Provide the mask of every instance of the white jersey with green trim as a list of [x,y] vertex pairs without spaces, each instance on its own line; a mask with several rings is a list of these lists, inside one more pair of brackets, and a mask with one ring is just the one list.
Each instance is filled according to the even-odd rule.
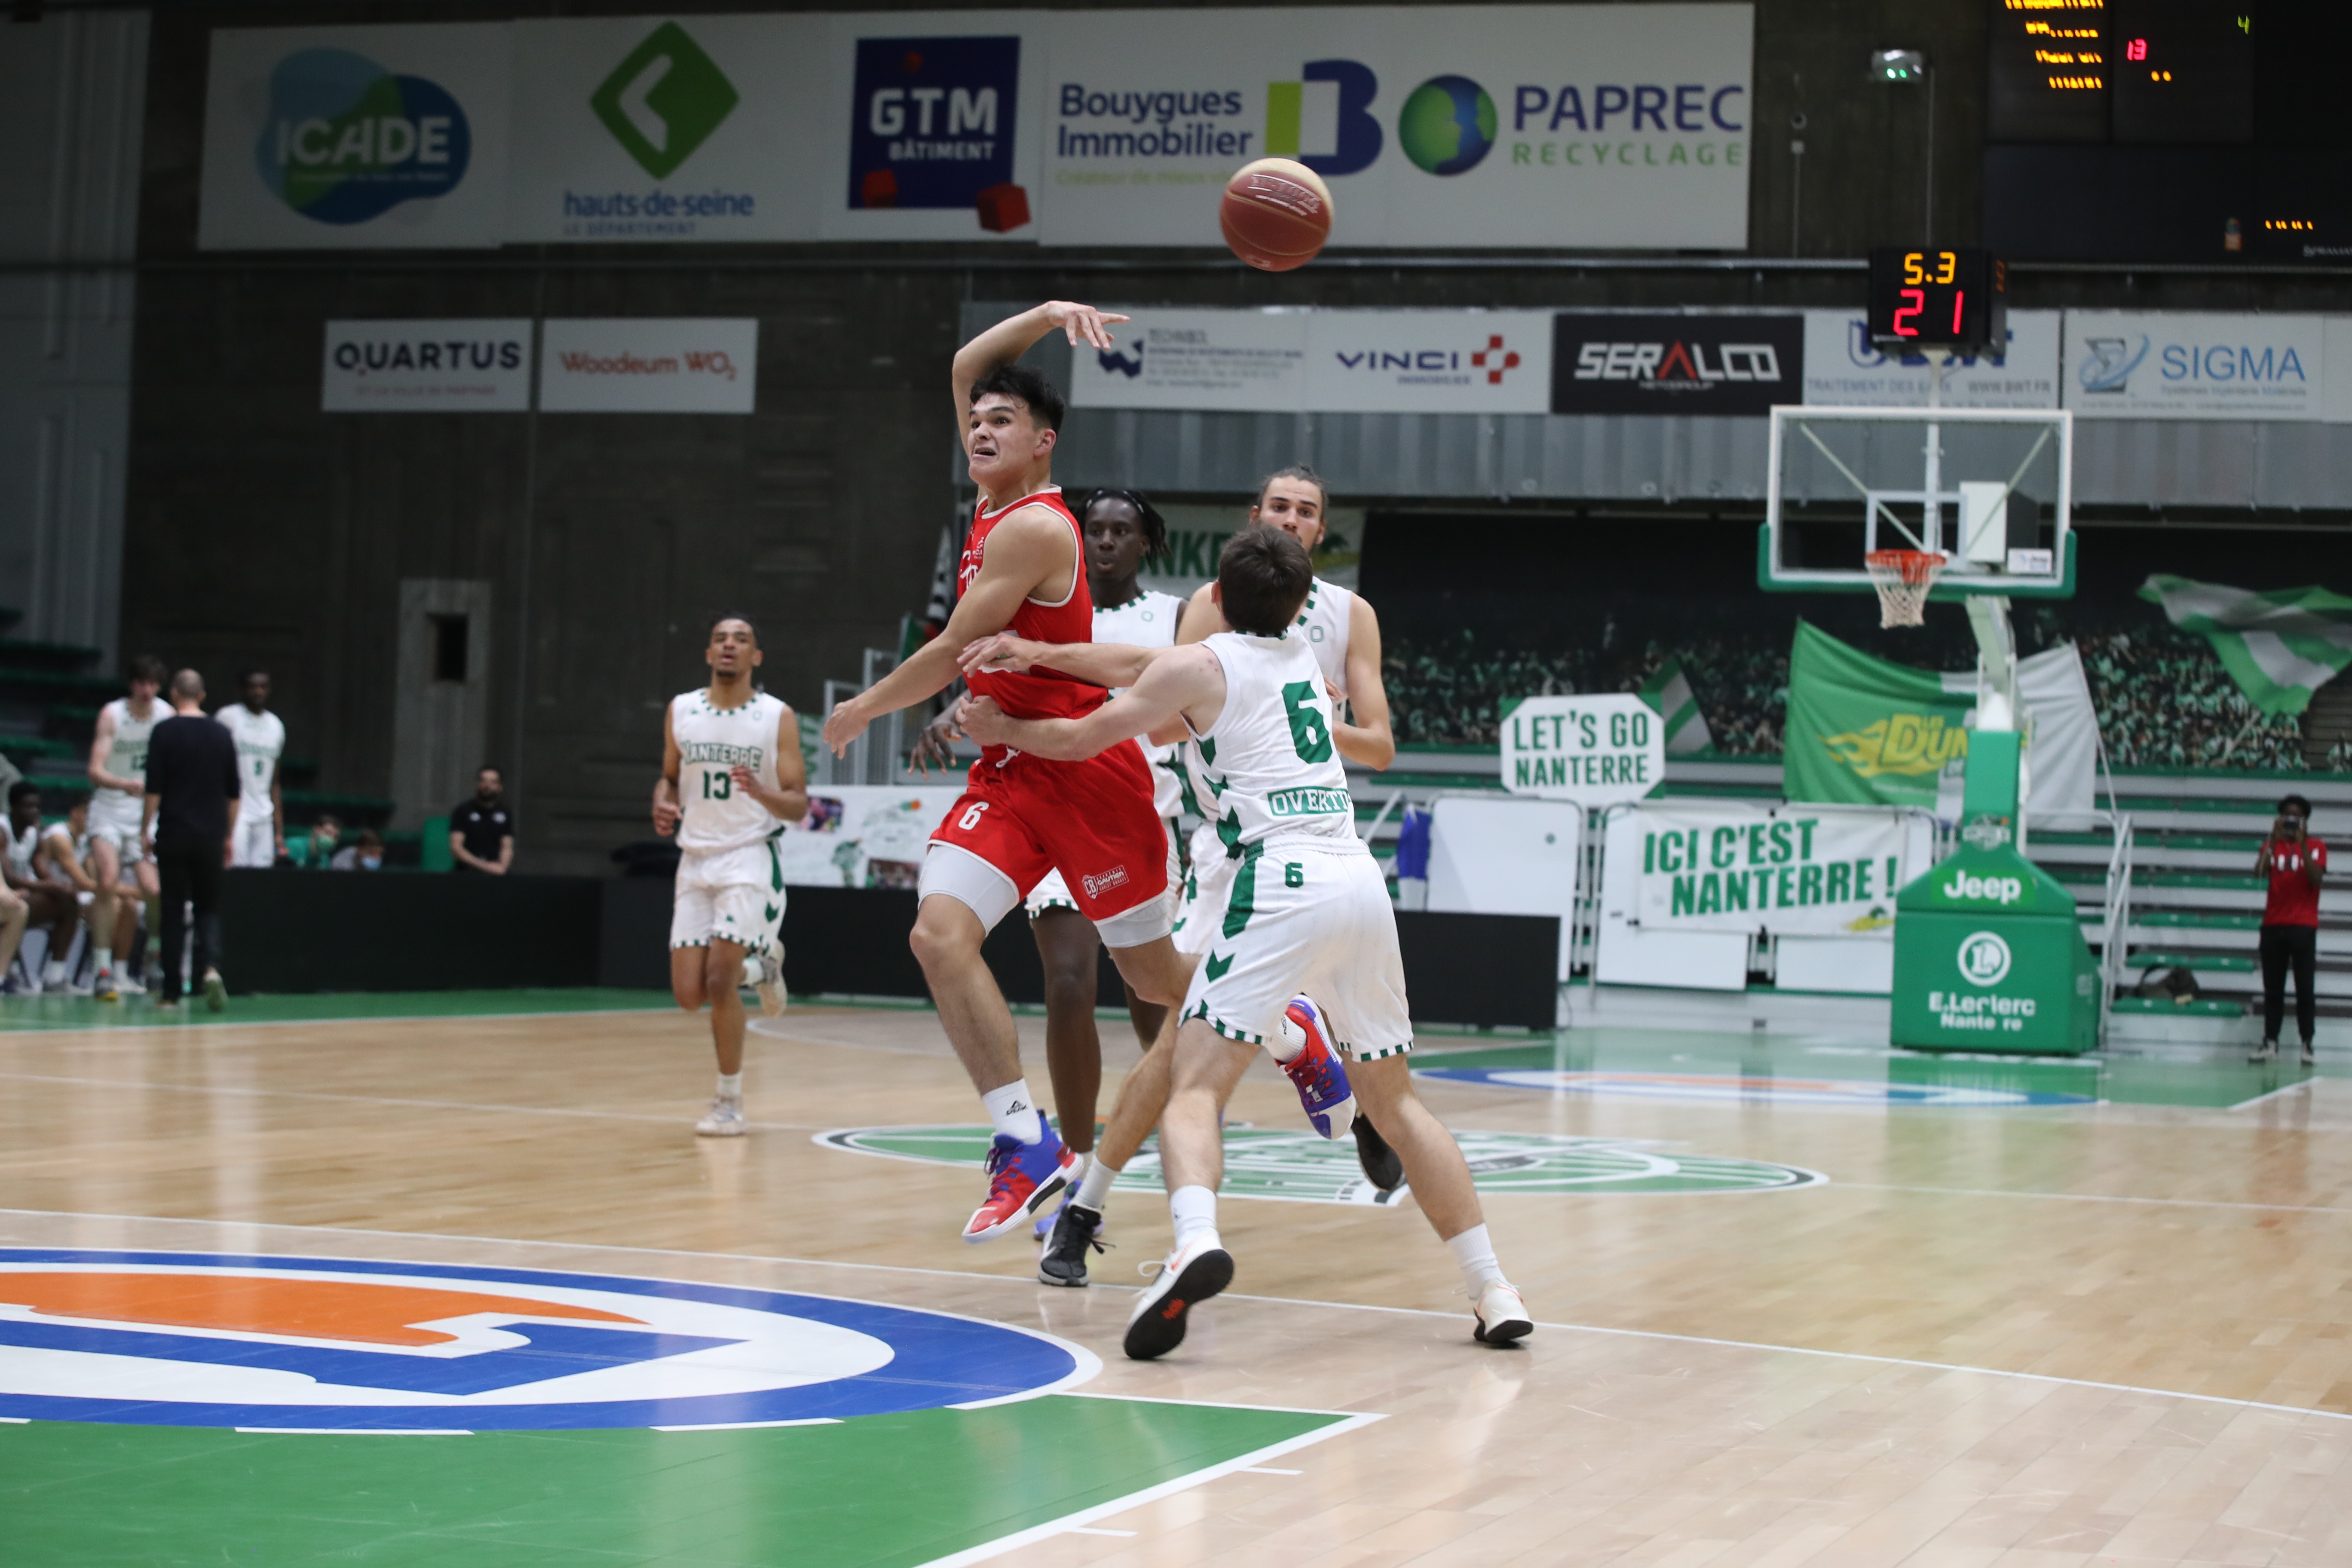
[[278,716],[265,710],[257,713],[240,702],[223,706],[213,717],[232,734],[237,753],[241,796],[238,820],[241,826],[269,819],[274,814],[271,788],[285,743],[285,729]]
[[[134,717],[128,699],[116,699],[101,709],[101,716],[112,714],[115,728],[103,768],[110,774],[142,782],[150,738],[155,726],[173,713],[160,698],[151,700],[146,718]],[[118,806],[125,803],[143,814],[143,794],[105,787],[93,791],[93,807]]]
[[734,787],[730,770],[739,764],[749,768],[765,788],[777,788],[777,737],[787,706],[773,696],[760,692],[736,707],[721,709],[711,704],[707,688],[675,696],[669,709],[671,733],[682,757],[677,789],[683,815],[677,836],[682,851],[706,855],[743,847],[780,836],[785,825],[757,800]]
[[[1093,642],[1150,648],[1173,647],[1183,601],[1172,595],[1145,589],[1123,604],[1093,611],[1092,631]],[[1181,807],[1181,784],[1176,771],[1176,745],[1155,746],[1140,736],[1136,741],[1150,766],[1154,787],[1155,809],[1163,819],[1177,816]],[[1112,689],[1114,698],[1123,689]]]
[[1369,854],[1355,832],[1353,805],[1331,732],[1333,710],[1316,656],[1296,629],[1277,637],[1231,632],[1213,634],[1202,644],[1220,660],[1227,685],[1224,704],[1208,732],[1192,731],[1201,772],[1199,804],[1214,815],[1217,834],[1230,858],[1258,843],[1310,838],[1327,848],[1351,847]]
[[1302,637],[1313,654],[1325,681],[1339,693],[1340,701],[1348,700],[1346,666],[1349,648],[1351,608],[1356,595],[1349,590],[1317,577],[1312,579],[1309,594],[1298,617],[1295,635]]

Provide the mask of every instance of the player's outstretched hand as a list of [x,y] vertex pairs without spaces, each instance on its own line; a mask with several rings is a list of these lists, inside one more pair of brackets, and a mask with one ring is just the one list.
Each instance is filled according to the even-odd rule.
[[964,734],[983,745],[1008,743],[1010,721],[992,697],[967,697],[960,702],[954,712],[955,721]]
[[822,731],[822,742],[838,757],[864,733],[870,721],[857,706],[855,698],[837,704],[825,719]]
[[1042,652],[1045,645],[1001,632],[968,644],[959,657],[960,667],[967,676],[976,670],[1004,673],[1020,673],[1029,669]]
[[908,765],[928,778],[935,763],[952,774],[956,764],[952,742],[961,735],[955,723],[955,710],[952,706],[922,727],[910,751]]
[[1111,323],[1124,323],[1132,319],[1126,315],[1103,311],[1093,307],[1076,302],[1055,300],[1046,302],[1044,308],[1050,322],[1064,330],[1071,346],[1088,345],[1099,350],[1113,347],[1114,339],[1107,326]]

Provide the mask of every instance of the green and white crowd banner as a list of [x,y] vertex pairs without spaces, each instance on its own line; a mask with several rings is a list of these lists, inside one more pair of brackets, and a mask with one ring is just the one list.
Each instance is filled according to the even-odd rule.
[[1933,826],[1919,813],[1879,807],[1796,805],[1768,807],[1739,802],[1648,803],[1612,818],[1607,847],[1613,872],[1622,855],[1635,864],[1627,922],[1645,931],[1678,930],[1863,936],[1891,930],[1896,890],[1928,864]]
[[1665,725],[1649,702],[1634,693],[1527,697],[1507,708],[1501,719],[1502,780],[1509,792],[1598,806],[1638,800],[1654,792],[1664,778]]
[[2352,599],[2316,586],[2263,593],[2159,574],[2148,577],[2138,596],[2161,605],[2174,625],[2204,635],[2249,701],[2264,715],[2294,715],[2305,710],[2315,691],[2352,664]]
[[915,888],[930,835],[962,792],[961,777],[951,773],[939,786],[810,785],[810,811],[803,822],[787,825],[776,842],[779,872],[784,884],[855,888]]
[[[1977,693],[1976,672],[1920,670],[1869,656],[1800,619],[1792,649],[1784,736],[1784,792],[1792,802],[1900,805],[1957,816]],[[2067,644],[2019,661],[2019,697],[2025,712],[2029,809],[2038,821],[2080,817],[2094,810],[2097,744],[2096,717],[2078,652]]]
[[1665,754],[1670,756],[1706,752],[1712,745],[1711,732],[1678,657],[1669,655],[1637,693],[1661,717]]

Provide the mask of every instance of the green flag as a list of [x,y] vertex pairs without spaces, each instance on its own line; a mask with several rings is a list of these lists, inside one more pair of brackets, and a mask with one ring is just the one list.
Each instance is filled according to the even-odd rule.
[[1935,806],[1939,773],[1966,756],[1968,734],[1963,722],[1976,703],[1973,690],[1951,693],[1937,672],[1913,669],[1869,656],[1800,620],[1792,650],[1784,736],[1784,791],[1790,801]]
[[2206,636],[2222,664],[2256,710],[2272,716],[2297,715],[2305,710],[2315,691],[2352,663],[2352,599],[2316,586],[2260,593],[2157,574],[2148,577],[2138,596],[2161,605],[2174,626]]
[[1684,755],[1708,751],[1712,745],[1711,733],[1678,657],[1669,655],[1640,689],[1638,695],[1662,717],[1666,754]]

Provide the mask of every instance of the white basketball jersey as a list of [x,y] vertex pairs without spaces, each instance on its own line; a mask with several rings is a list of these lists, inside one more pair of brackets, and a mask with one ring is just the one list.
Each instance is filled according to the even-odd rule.
[[32,857],[41,838],[41,826],[37,822],[19,836],[8,823],[0,820],[0,841],[5,841],[5,856],[9,869],[16,877],[26,880],[33,879]]
[[[173,712],[159,697],[151,702],[148,716],[142,720],[131,716],[128,699],[116,699],[100,711],[113,716],[115,729],[103,770],[117,776],[142,782],[150,737],[155,726]],[[104,788],[95,793],[100,796],[140,802],[143,811],[143,797],[139,794]]]
[[1363,847],[1355,831],[1353,805],[1331,733],[1332,708],[1316,657],[1295,629],[1279,638],[1232,632],[1214,634],[1203,641],[1223,666],[1227,689],[1224,705],[1209,732],[1192,731],[1205,794],[1199,803],[1214,815],[1219,837],[1231,856],[1255,843],[1306,837],[1328,846]]
[[1346,670],[1352,604],[1356,596],[1351,591],[1315,577],[1297,624],[1297,636],[1303,637],[1328,684],[1338,689],[1343,701],[1348,698]]
[[[1094,642],[1151,648],[1172,647],[1183,600],[1171,595],[1148,589],[1122,605],[1093,611],[1092,635]],[[1140,736],[1136,741],[1151,767],[1156,811],[1164,820],[1180,814],[1181,784],[1175,770],[1177,748],[1173,745],[1155,746]]]
[[257,715],[242,702],[223,706],[214,718],[230,731],[236,744],[241,789],[239,823],[247,824],[268,819],[273,814],[270,790],[284,747],[285,729],[276,714],[265,710]]
[[752,845],[782,834],[785,825],[757,800],[734,788],[730,770],[739,764],[749,768],[764,787],[776,788],[776,742],[785,706],[778,698],[761,692],[731,710],[715,708],[706,689],[681,693],[670,704],[671,733],[682,755],[677,790],[683,815],[677,836],[682,850],[697,853],[718,852]]

